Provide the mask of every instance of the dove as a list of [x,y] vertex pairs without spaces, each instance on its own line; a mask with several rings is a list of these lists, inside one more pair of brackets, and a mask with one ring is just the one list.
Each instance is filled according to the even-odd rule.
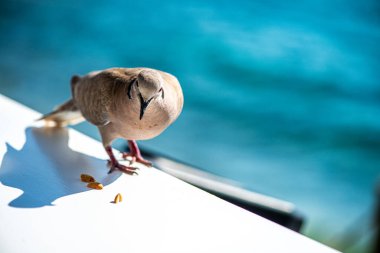
[[184,99],[181,86],[176,77],[166,72],[149,68],[111,68],[100,71],[94,71],[82,76],[75,75],[71,79],[71,90],[72,98],[48,114],[43,115],[40,119],[58,126],[72,125],[86,120],[96,126],[99,130],[103,145],[109,157],[110,172],[117,170],[130,174],[134,174],[137,168],[120,164],[113,153],[111,145],[114,139],[121,138],[128,140],[129,153],[123,153],[123,158],[132,157],[132,161],[140,162],[148,166],[153,165],[143,158],[137,144],[136,140],[146,140],[156,137],[178,118],[183,108]]

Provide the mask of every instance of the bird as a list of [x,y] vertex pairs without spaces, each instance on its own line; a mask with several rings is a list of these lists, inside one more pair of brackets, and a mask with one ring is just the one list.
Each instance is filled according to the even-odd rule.
[[51,112],[42,116],[39,120],[44,120],[48,124],[59,127],[70,126],[86,120],[98,128],[104,148],[109,157],[108,164],[110,168],[109,173],[118,170],[132,175],[136,173],[136,167],[123,165],[116,158],[112,150],[112,143],[115,139],[122,138],[128,140],[129,153],[123,153],[122,158],[132,157],[132,162],[138,162],[151,167],[152,163],[143,158],[136,141],[154,138],[160,134],[177,119],[183,108],[184,99],[181,85],[176,77],[163,71],[145,67],[131,68],[124,68],[116,67],[98,71],[93,71],[83,76],[75,75],[71,77],[71,98]]

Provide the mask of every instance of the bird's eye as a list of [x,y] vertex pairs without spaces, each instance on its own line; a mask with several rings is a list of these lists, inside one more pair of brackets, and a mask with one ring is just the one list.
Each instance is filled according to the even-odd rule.
[[162,97],[164,100],[164,91],[162,87],[161,87],[158,92],[161,92]]

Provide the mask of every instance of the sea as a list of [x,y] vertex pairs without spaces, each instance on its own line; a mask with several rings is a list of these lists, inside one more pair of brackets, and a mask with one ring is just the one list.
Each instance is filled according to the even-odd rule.
[[[376,205],[380,200],[380,2],[376,0],[318,0],[292,1],[258,0],[212,1],[190,0],[186,1],[58,0],[16,0],[0,2],[0,92],[44,114],[70,97],[69,79],[75,74],[83,75],[91,71],[114,67],[151,67],[171,73],[179,79],[185,96],[184,110],[178,120],[161,135],[151,140],[139,142],[140,146],[175,158],[232,181],[240,187],[294,203],[305,219],[302,233],[325,244],[346,252],[370,252],[375,233],[373,225]],[[73,127],[95,138],[100,138],[96,128],[87,122]],[[122,148],[126,143],[119,139],[114,145]]]

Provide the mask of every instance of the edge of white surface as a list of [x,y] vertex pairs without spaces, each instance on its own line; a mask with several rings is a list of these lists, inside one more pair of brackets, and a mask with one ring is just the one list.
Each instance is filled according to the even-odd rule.
[[238,196],[248,202],[254,203],[256,205],[260,205],[268,208],[269,207],[289,213],[295,211],[295,207],[292,203],[274,198],[269,196],[265,196],[261,194],[246,190],[242,188],[236,186],[231,182],[223,178],[199,171],[191,170],[182,165],[180,170],[174,168],[174,166],[179,166],[167,159],[158,157],[156,160],[161,162],[164,166],[160,169],[178,178],[190,183],[213,191],[222,193],[228,196]]

